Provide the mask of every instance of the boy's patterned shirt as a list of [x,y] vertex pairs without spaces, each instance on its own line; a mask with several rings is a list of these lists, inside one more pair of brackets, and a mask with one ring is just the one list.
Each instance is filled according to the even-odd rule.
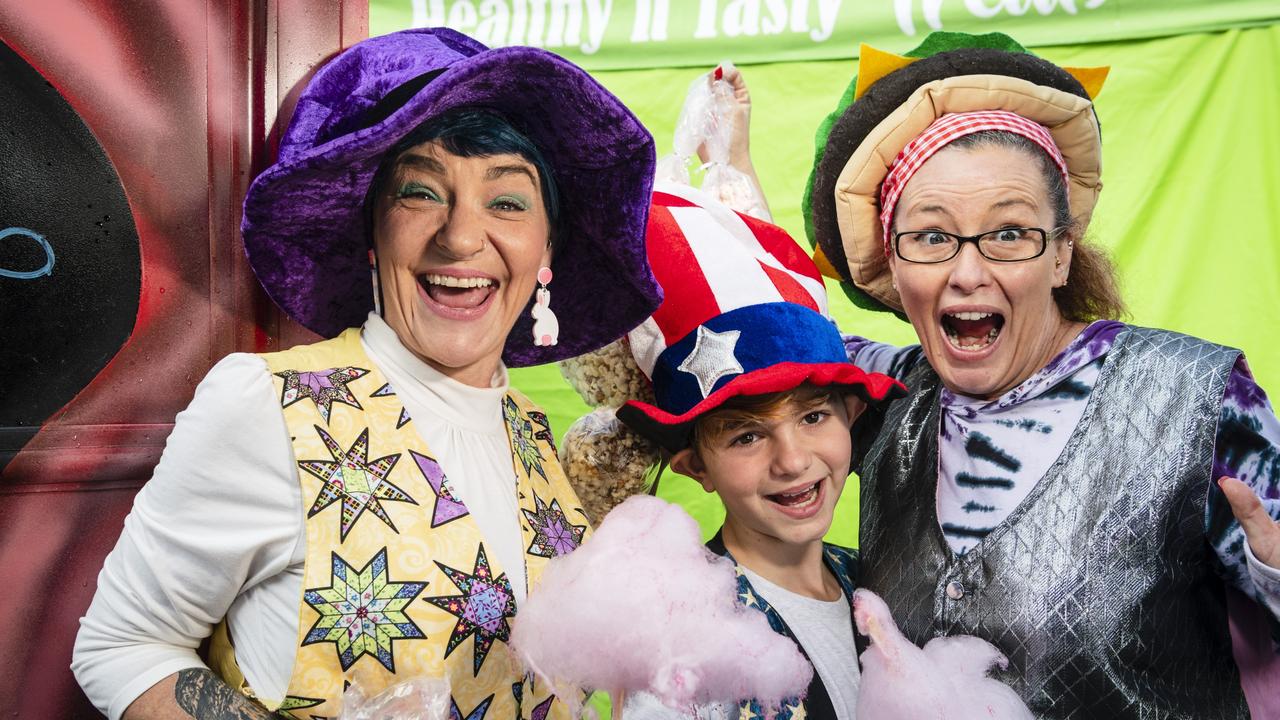
[[[739,704],[738,720],[805,720],[810,717],[819,720],[835,720],[835,711],[828,693],[816,670],[805,697],[784,700],[780,709],[765,708],[754,699]],[[764,597],[756,593],[749,579],[723,542],[722,529],[705,545],[710,551],[734,561],[739,603],[764,614],[774,632],[795,641],[802,654],[809,660],[809,656],[781,615]],[[840,585],[844,599],[850,604],[850,613],[853,613],[852,598],[857,586],[858,550],[823,542],[823,562]]]

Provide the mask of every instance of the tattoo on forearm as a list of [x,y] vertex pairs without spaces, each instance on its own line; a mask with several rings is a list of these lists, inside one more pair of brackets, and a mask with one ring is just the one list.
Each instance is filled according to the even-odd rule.
[[209,669],[184,669],[176,675],[175,698],[178,707],[196,720],[278,720],[277,716],[230,687]]

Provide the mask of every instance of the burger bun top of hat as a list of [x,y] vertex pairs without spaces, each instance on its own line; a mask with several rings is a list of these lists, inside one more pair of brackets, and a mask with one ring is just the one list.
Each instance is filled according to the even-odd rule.
[[[820,266],[835,271],[854,303],[865,308],[901,312],[901,302],[891,282],[879,214],[879,187],[901,150],[942,115],[983,110],[1009,111],[1046,126],[1066,160],[1069,177],[1069,199],[1072,215],[1082,226],[1088,223],[1101,189],[1101,134],[1088,89],[1069,71],[1024,51],[1015,42],[1003,35],[972,36],[955,33],[935,33],[957,48],[914,60],[874,81],[835,118],[810,180],[808,219]],[[1005,48],[962,46],[980,41]],[[922,49],[940,45],[927,40]]]

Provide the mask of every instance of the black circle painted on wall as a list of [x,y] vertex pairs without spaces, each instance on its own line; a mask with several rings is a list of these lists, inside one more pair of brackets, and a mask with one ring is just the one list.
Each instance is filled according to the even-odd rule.
[[49,82],[8,46],[0,42],[0,377],[0,469],[47,419],[89,383],[125,343],[135,324],[141,287],[141,260],[137,231],[119,178],[99,143],[76,112]]

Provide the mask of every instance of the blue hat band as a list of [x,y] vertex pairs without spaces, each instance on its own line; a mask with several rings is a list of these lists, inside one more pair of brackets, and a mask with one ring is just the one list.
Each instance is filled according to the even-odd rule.
[[743,307],[714,317],[659,354],[652,377],[657,404],[662,410],[677,415],[683,414],[736,377],[782,363],[823,364],[849,362],[841,337],[833,322],[812,309],[791,302],[774,302]]

